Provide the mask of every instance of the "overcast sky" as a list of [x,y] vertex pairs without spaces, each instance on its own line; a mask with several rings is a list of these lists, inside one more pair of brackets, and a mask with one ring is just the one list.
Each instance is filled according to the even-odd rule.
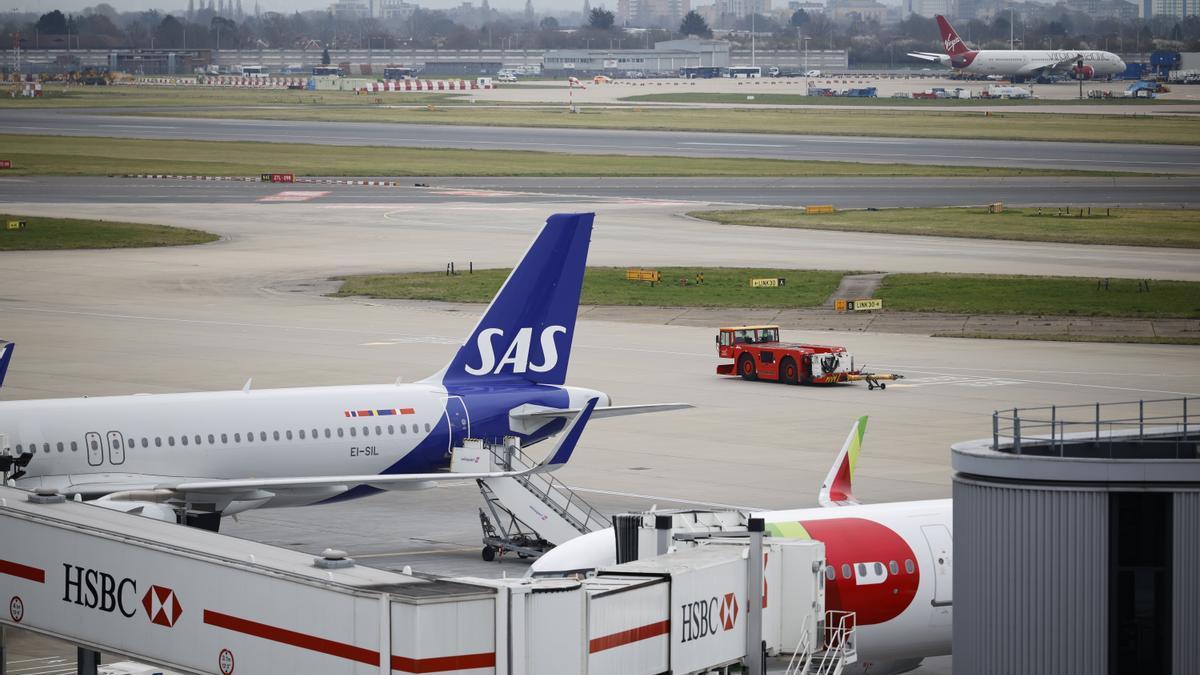
[[[0,10],[11,11],[46,12],[56,8],[68,13],[77,11],[98,4],[98,0],[0,0]],[[113,0],[108,2],[119,11],[135,11],[149,9],[167,9],[186,8],[187,0]],[[331,0],[258,0],[262,11],[290,11],[328,8]],[[537,12],[581,11],[584,0],[532,0]],[[459,6],[463,0],[415,0],[421,7],[429,9],[442,9]],[[488,0],[491,7],[504,10],[523,10],[526,0]],[[601,0],[591,3],[593,7],[605,5],[615,12],[616,0]],[[242,0],[244,11],[253,11],[254,0]],[[472,0],[475,6],[480,6],[482,0]],[[700,0],[699,4],[710,4],[705,0]]]

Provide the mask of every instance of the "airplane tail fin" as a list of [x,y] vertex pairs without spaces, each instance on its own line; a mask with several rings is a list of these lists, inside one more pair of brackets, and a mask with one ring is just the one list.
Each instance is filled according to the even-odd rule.
[[7,370],[10,364],[13,351],[15,347],[15,343],[0,340],[0,386],[2,386],[4,381]]
[[852,480],[869,417],[864,414],[855,421],[843,446],[823,483],[818,499],[820,505],[825,507],[840,506],[859,503],[852,493]]
[[516,265],[467,339],[448,366],[429,379],[446,384],[478,384],[507,381],[562,385],[565,381],[593,222],[594,213],[554,214],[547,221],[520,262]]
[[942,40],[946,54],[952,57],[967,53],[970,51],[951,25],[945,17],[941,15],[936,15],[936,20],[938,24]]

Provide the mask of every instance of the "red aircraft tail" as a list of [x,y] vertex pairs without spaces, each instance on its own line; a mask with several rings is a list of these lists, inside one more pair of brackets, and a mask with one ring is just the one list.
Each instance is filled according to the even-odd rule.
[[935,17],[939,27],[944,47],[947,55],[953,57],[968,53],[970,51],[944,16],[939,15]]

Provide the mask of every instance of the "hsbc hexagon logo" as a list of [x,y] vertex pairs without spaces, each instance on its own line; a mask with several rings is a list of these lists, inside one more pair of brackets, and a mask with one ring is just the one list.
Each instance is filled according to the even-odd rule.
[[174,591],[168,588],[155,585],[152,585],[142,599],[142,604],[152,623],[166,627],[173,627],[182,613],[182,608]]
[[688,642],[734,629],[739,615],[739,604],[735,593],[731,592],[704,600],[686,603],[681,606],[681,642]]
[[722,599],[719,614],[719,618],[724,630],[728,631],[733,629],[737,619],[739,609],[736,597],[734,593],[726,593]]

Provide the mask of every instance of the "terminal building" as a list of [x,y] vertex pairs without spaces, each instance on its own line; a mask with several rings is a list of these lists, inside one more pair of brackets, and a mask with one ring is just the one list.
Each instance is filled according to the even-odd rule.
[[1200,509],[1199,398],[1007,410],[993,414],[993,437],[957,444],[952,448],[955,548],[953,653],[955,669],[979,675],[1007,673],[1153,674],[1178,675],[1200,673]]
[[625,50],[595,49],[549,50],[544,55],[543,72],[548,75],[619,73],[639,71],[648,75],[655,73],[677,74],[681,68],[728,68],[731,64],[730,42],[714,40],[685,39],[657,42],[652,49],[629,49]]

